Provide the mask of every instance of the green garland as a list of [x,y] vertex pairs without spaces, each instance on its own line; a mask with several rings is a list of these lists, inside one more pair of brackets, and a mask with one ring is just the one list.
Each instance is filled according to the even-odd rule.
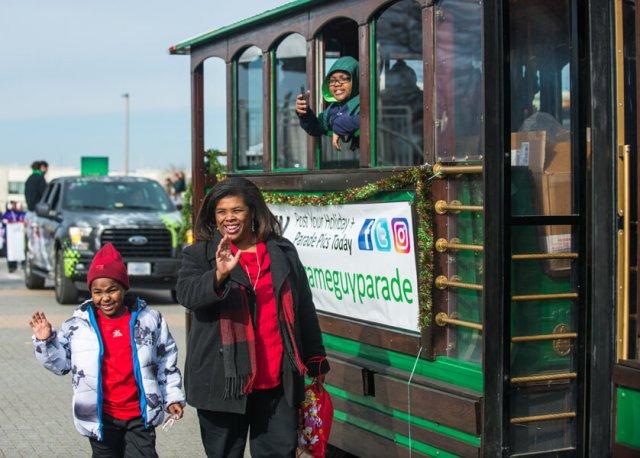
[[434,266],[433,261],[433,233],[432,204],[429,198],[429,185],[434,176],[430,168],[420,166],[411,168],[376,182],[342,191],[324,193],[320,195],[293,195],[276,192],[263,192],[265,202],[273,204],[284,204],[296,206],[341,205],[366,200],[382,192],[398,191],[407,188],[415,188],[416,195],[415,206],[418,221],[417,228],[417,259],[419,314],[419,324],[421,330],[426,331],[432,326],[432,291]]
[[[191,180],[188,184],[183,197],[183,206],[181,211],[182,223],[178,236],[179,241],[182,243],[187,240],[187,233],[192,230],[195,216],[193,212],[193,188]],[[223,180],[226,176],[226,167],[218,161],[218,156],[227,156],[219,150],[215,149],[207,149],[205,153],[207,172],[210,176],[216,176],[216,180],[219,181]],[[206,190],[205,193],[206,194],[210,190]]]
[[193,215],[193,186],[191,180],[187,185],[187,187],[183,196],[183,206],[181,210],[182,223],[178,237],[181,242],[187,241],[187,233],[192,230],[193,224],[193,219],[196,215]]

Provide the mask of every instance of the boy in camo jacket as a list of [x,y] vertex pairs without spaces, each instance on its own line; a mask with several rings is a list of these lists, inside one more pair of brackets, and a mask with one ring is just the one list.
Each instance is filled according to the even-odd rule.
[[94,456],[157,456],[155,448],[155,427],[161,424],[166,412],[177,419],[182,417],[185,398],[182,389],[182,377],[177,365],[177,348],[166,322],[159,312],[148,308],[141,298],[125,298],[129,283],[126,267],[119,252],[108,242],[94,257],[87,278],[91,298],[78,306],[72,317],[65,321],[59,331],[55,331],[43,313],[36,310],[30,320],[36,357],[46,368],[58,375],[72,373],[74,423],[79,433],[89,437]]

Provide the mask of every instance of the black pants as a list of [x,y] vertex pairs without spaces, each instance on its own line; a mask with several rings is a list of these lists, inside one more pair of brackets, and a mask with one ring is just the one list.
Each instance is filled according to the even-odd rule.
[[258,458],[295,457],[297,443],[298,409],[287,404],[281,386],[270,390],[258,390],[249,395],[246,414],[241,414],[211,411],[198,409],[198,415],[202,440],[208,458],[221,457],[239,458],[243,456],[248,430],[250,438],[250,450],[252,458]]
[[155,447],[156,441],[155,428],[144,428],[144,420],[140,417],[130,420],[119,420],[107,415],[103,415],[103,440],[99,441],[90,437],[93,458],[151,457],[155,458],[158,457]]

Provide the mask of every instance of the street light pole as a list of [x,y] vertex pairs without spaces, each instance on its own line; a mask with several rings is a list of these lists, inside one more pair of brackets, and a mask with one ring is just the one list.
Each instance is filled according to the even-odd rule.
[[125,137],[124,160],[124,173],[126,177],[129,173],[129,99],[130,101],[129,93],[125,93],[121,96],[125,99]]

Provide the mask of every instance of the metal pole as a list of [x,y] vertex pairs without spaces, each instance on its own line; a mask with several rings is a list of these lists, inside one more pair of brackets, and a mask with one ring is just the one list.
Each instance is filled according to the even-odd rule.
[[124,173],[127,177],[129,173],[129,102],[130,98],[129,93],[125,93],[121,96],[125,98],[125,139],[124,144],[125,142],[124,149]]

